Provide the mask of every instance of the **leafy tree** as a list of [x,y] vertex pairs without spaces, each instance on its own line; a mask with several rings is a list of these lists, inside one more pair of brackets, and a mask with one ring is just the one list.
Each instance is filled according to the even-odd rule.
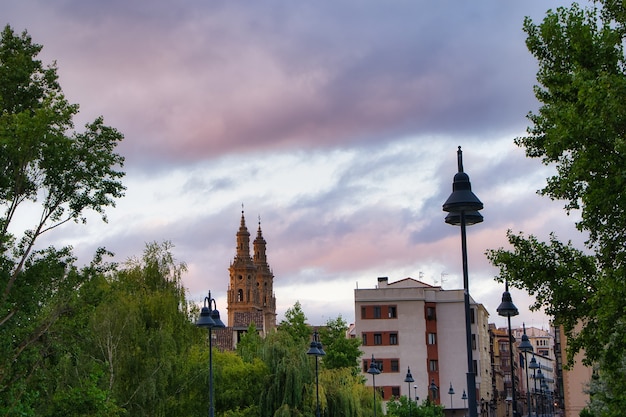
[[340,315],[335,319],[329,319],[325,327],[319,328],[320,340],[323,344],[323,348],[326,354],[322,361],[324,368],[329,369],[346,368],[350,368],[356,373],[358,373],[359,359],[362,353],[359,348],[361,341],[358,339],[352,339],[345,336],[349,326]]
[[204,344],[205,332],[192,324],[192,309],[185,297],[185,291],[181,284],[181,278],[186,268],[184,264],[176,262],[171,252],[172,247],[169,241],[159,245],[155,243],[148,244],[142,258],[130,260],[111,277],[103,299],[94,312],[91,325],[94,344],[94,357],[107,365],[108,388],[117,404],[132,416],[166,416],[181,413],[194,415],[209,399],[203,397],[207,385],[200,383],[206,372],[206,360],[199,350],[206,351]]
[[289,334],[294,340],[299,341],[308,340],[311,332],[309,327],[306,323],[307,318],[302,309],[300,302],[297,300],[293,307],[287,309],[285,316],[285,320],[282,320],[279,326],[279,329]]
[[[118,170],[124,159],[113,151],[122,136],[118,131],[103,124],[102,117],[86,125],[84,132],[73,132],[73,117],[78,113],[78,106],[67,102],[59,85],[55,66],[46,67],[36,58],[43,47],[34,43],[25,31],[19,36],[7,24],[0,36],[0,208],[0,338],[0,411],[5,414],[31,414],[38,397],[47,395],[31,385],[40,380],[39,372],[47,363],[45,353],[53,350],[52,339],[47,337],[59,320],[72,312],[71,306],[76,290],[92,275],[80,273],[73,265],[75,261],[70,248],[36,249],[36,242],[41,235],[70,221],[85,222],[87,210],[97,211],[105,221],[105,208],[114,205],[114,199],[122,196],[124,188],[120,181],[124,174]],[[28,223],[34,208],[40,211],[32,220],[32,226],[20,233],[11,225]]]
[[[556,170],[540,193],[552,199],[565,201],[565,211],[579,210],[581,218],[575,225],[589,237],[586,244],[589,255],[551,237],[549,244],[538,242],[535,237],[509,232],[509,241],[513,247],[512,252],[501,249],[487,252],[490,259],[500,270],[500,277],[538,296],[538,301],[555,317],[555,324],[562,324],[571,343],[568,355],[570,359],[577,350],[584,349],[587,364],[598,363],[598,377],[605,382],[605,386],[623,387],[626,376],[623,364],[626,348],[626,247],[626,115],[626,63],[623,49],[626,31],[626,13],[622,2],[600,0],[583,9],[577,3],[548,12],[539,25],[527,18],[524,23],[528,48],[539,62],[535,94],[541,105],[538,112],[528,114],[532,124],[526,136],[516,139],[516,145],[525,148],[527,157],[538,158],[546,165],[554,166]],[[590,408],[599,416],[620,416],[626,407],[626,391],[620,387],[611,396],[592,391]],[[602,407],[594,407],[593,401],[602,401]],[[579,332],[574,328],[575,323],[583,326]]]

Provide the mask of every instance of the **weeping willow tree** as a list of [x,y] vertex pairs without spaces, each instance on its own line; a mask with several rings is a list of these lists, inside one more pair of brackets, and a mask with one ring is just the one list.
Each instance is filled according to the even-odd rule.
[[276,415],[277,410],[288,406],[290,410],[302,410],[311,411],[305,403],[306,388],[314,379],[314,370],[309,361],[306,344],[301,340],[294,340],[287,332],[279,331],[267,336],[261,349],[261,358],[270,371],[265,384],[265,391],[262,395],[260,401],[261,415],[266,416]]

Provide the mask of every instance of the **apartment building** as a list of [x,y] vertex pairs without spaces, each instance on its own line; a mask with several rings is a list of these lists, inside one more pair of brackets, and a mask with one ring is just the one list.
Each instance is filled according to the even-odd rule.
[[[460,289],[446,290],[439,286],[433,286],[411,278],[390,282],[387,277],[379,277],[375,288],[355,289],[355,325],[351,333],[362,340],[362,373],[368,385],[372,386],[372,378],[367,372],[373,357],[381,372],[376,378],[376,387],[385,401],[404,395],[414,400],[416,395],[420,401],[428,396],[448,410],[464,410],[467,402],[462,399],[462,393],[468,389],[466,385],[467,361],[465,325],[464,291]],[[470,297],[471,311],[470,317],[472,332],[471,338],[474,369],[476,376],[476,396],[480,407],[486,409],[492,395],[490,347],[487,310]],[[415,381],[409,385],[403,381],[409,368]],[[432,383],[437,387],[433,399]],[[448,395],[451,386],[455,395]]]

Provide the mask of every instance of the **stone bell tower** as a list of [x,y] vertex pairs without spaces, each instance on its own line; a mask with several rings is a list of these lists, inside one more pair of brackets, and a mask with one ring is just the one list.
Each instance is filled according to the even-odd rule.
[[257,235],[253,243],[254,255],[250,257],[250,234],[246,226],[243,209],[242,211],[239,230],[236,235],[236,254],[229,268],[230,279],[227,293],[228,301],[228,326],[237,331],[238,335],[246,331],[250,324],[254,323],[258,331],[263,335],[276,327],[276,302],[273,290],[273,273],[267,262],[266,249],[266,242],[262,234],[260,220],[258,226]]

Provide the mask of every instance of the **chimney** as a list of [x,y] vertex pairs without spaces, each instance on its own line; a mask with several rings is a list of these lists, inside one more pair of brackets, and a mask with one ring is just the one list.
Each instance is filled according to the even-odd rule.
[[384,287],[388,285],[388,277],[378,277],[378,287]]

